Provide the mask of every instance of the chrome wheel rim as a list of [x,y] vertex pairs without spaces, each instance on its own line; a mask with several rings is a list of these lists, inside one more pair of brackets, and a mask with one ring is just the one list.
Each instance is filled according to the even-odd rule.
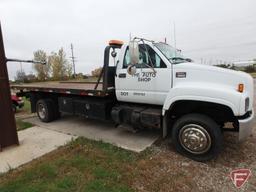
[[179,133],[179,140],[183,148],[191,153],[196,154],[202,154],[206,152],[210,149],[211,145],[211,138],[209,134],[202,126],[195,124],[189,124],[182,127]]
[[38,114],[41,119],[44,119],[46,116],[46,110],[43,104],[39,104],[38,109]]

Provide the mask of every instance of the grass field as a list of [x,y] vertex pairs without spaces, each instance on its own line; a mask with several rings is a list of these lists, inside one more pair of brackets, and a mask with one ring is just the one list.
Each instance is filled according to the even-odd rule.
[[18,118],[16,118],[16,123],[17,129],[18,131],[23,130],[29,128],[33,126],[34,125],[30,123]]
[[3,192],[66,192],[78,191],[85,192],[129,192],[134,191],[131,187],[131,181],[136,175],[136,171],[132,167],[136,166],[136,161],[143,158],[149,154],[149,151],[139,154],[127,151],[106,143],[88,140],[83,138],[78,138],[78,139],[63,147],[25,166],[19,170],[14,170],[4,175],[0,176],[0,191]]
[[21,109],[23,112],[30,113],[31,108],[29,99],[28,99],[24,97],[23,99],[24,101],[24,105],[22,109]]

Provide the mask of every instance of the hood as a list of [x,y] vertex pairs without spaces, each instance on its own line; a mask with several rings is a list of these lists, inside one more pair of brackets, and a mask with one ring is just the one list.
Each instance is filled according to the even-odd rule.
[[[248,74],[244,72],[228,69],[212,66],[193,63],[182,63],[174,65],[173,66],[174,74],[173,84],[177,86],[181,83],[195,83],[193,82],[206,84],[211,87],[211,84],[219,84],[222,88],[235,90],[237,91],[239,83],[240,84],[244,84],[244,93],[248,94],[248,95],[252,101],[253,99],[253,78]],[[186,78],[176,78],[176,73],[179,72],[186,72]]]

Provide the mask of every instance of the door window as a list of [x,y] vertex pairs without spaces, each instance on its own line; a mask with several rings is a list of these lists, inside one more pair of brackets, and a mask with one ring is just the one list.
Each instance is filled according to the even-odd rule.
[[[137,68],[148,68],[148,67],[153,65],[154,68],[164,68],[168,67],[166,65],[156,52],[148,45],[146,44],[141,44],[139,45],[139,49],[140,57],[139,64],[136,65]],[[129,51],[129,47],[128,49],[127,47],[126,52],[124,57],[123,68],[127,68],[131,61]]]

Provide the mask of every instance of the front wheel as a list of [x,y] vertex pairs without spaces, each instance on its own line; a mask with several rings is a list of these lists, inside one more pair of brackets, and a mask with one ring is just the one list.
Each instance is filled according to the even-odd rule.
[[212,159],[217,156],[221,149],[222,145],[222,140],[223,140],[221,131],[219,126],[212,119],[205,115],[199,114],[189,114],[183,116],[176,121],[172,129],[172,140],[175,147],[178,152],[194,160],[199,161],[206,161]]

